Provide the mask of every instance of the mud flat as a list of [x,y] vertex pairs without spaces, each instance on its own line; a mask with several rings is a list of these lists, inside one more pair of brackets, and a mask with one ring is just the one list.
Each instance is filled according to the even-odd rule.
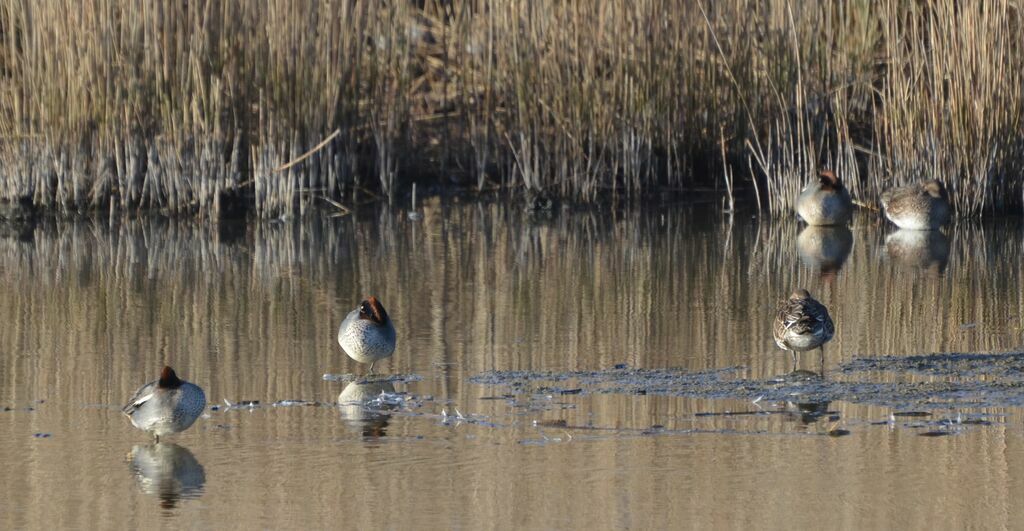
[[472,383],[506,388],[508,394],[619,394],[676,396],[693,398],[817,402],[841,401],[885,406],[897,409],[941,409],[1021,406],[1024,402],[1024,352],[996,354],[943,353],[903,357],[857,358],[824,374],[800,371],[767,379],[750,379],[742,377],[745,368],[739,366],[705,371],[691,371],[679,368],[651,369],[621,367],[594,371],[489,371],[469,378]]

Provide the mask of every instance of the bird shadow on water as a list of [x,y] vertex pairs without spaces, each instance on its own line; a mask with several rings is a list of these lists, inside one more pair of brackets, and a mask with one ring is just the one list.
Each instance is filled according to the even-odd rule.
[[172,443],[162,442],[161,443],[141,444],[133,446],[127,457],[130,469],[139,489],[144,493],[158,498],[165,515],[170,515],[182,500],[196,499],[202,496],[206,479],[204,468],[187,448]]

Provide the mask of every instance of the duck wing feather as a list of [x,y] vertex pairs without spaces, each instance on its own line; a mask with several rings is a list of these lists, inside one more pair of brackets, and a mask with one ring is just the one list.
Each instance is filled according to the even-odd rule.
[[122,409],[122,412],[126,415],[130,416],[140,407],[153,397],[155,391],[159,381],[153,381],[139,388],[134,395]]

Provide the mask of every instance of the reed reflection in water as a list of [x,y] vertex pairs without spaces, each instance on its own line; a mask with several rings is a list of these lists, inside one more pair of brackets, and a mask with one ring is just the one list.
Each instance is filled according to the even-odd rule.
[[[156,220],[124,222],[47,222],[0,238],[0,353],[0,405],[14,408],[0,414],[1,486],[12,527],[88,527],[128,511],[126,525],[140,527],[155,503],[121,503],[139,487],[123,469],[124,447],[141,438],[116,408],[167,362],[205,389],[210,402],[258,400],[265,406],[248,411],[216,411],[173,439],[203,458],[202,504],[178,502],[175,516],[194,526],[324,527],[342,514],[356,527],[477,527],[502,522],[528,527],[602,526],[663,527],[683,520],[708,527],[736,520],[798,526],[823,523],[800,509],[838,494],[876,512],[837,514],[829,525],[972,522],[973,508],[992,503],[1012,522],[1020,489],[1007,480],[1024,468],[1024,448],[1016,425],[981,430],[944,444],[886,427],[853,426],[853,436],[833,440],[734,434],[815,434],[828,429],[826,417],[805,425],[778,416],[695,420],[695,413],[719,408],[718,402],[670,397],[583,396],[558,399],[565,409],[533,411],[506,400],[480,400],[503,392],[470,383],[467,377],[491,369],[582,370],[615,366],[710,368],[743,366],[742,377],[764,379],[787,371],[788,356],[771,341],[772,310],[795,286],[805,287],[828,307],[838,331],[826,350],[827,368],[859,356],[959,351],[990,352],[1019,348],[1022,342],[1024,233],[1018,223],[956,224],[924,241],[926,261],[890,248],[896,231],[859,217],[851,228],[813,237],[792,219],[757,221],[687,208],[561,211],[546,219],[531,218],[515,207],[430,200],[422,206],[423,220],[410,221],[404,212],[378,208],[342,218],[218,227]],[[335,343],[336,326],[369,292],[384,300],[400,335],[395,355],[374,369],[383,374],[421,374],[407,392],[436,397],[423,411],[379,411],[361,406],[271,408],[284,398],[339,403],[349,388],[321,379],[324,373],[363,372]],[[529,422],[545,416],[614,431],[576,434],[572,442],[552,429],[545,441]],[[887,408],[833,402],[826,407],[847,419],[887,419]],[[723,434],[642,438],[640,432],[655,424],[682,431],[697,424]],[[454,408],[496,420],[491,424],[446,425],[431,419]],[[963,451],[987,463],[981,473],[964,462]],[[905,466],[913,472],[878,483],[878,477]],[[408,510],[364,513],[361,509],[401,504]],[[780,494],[764,493],[761,477],[771,477]],[[931,500],[963,500],[940,511]],[[666,492],[693,494],[666,504]],[[572,497],[594,501],[581,507],[563,502]],[[924,377],[886,375],[904,382]]]
[[[316,347],[301,354],[324,370],[356,369],[328,341],[341,318],[366,292],[379,292],[404,336],[435,341],[423,356],[469,369],[605,367],[625,360],[636,366],[684,365],[703,368],[759,361],[770,348],[769,309],[796,286],[805,286],[836,314],[840,353],[907,354],[947,350],[988,351],[1019,346],[1019,331],[1010,320],[1021,313],[1020,227],[957,225],[949,238],[940,233],[883,235],[875,226],[800,231],[796,223],[710,223],[688,211],[647,215],[637,212],[611,218],[601,213],[564,215],[548,223],[532,223],[515,210],[480,204],[461,207],[428,209],[422,226],[383,210],[372,219],[300,224],[257,224],[238,238],[207,227],[151,221],[108,228],[90,223],[37,228],[32,243],[0,239],[7,289],[33,285],[4,299],[8,314],[28,317],[40,330],[74,328],[71,342],[100,336],[110,343],[108,376],[127,383],[144,369],[137,352],[189,353],[182,373],[208,373],[215,354],[220,374],[238,374],[254,367],[275,368],[297,335]],[[2,340],[24,339],[30,352],[65,337],[30,338],[8,327]],[[925,266],[950,261],[949,273],[938,278],[887,264]],[[400,347],[389,370],[410,368],[408,344]],[[993,334],[960,334],[964,323],[983,323]],[[511,345],[531,344],[535,356],[510,355]],[[242,354],[238,345],[249,340],[267,346]],[[125,334],[112,334],[109,324],[133,323]],[[292,379],[285,371],[275,371],[266,377]]]

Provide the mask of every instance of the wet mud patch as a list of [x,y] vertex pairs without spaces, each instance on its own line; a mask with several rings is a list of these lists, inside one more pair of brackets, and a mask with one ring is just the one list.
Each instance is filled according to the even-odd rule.
[[[620,366],[612,369],[593,371],[489,371],[470,377],[469,381],[476,384],[508,386],[512,395],[525,393],[555,395],[570,395],[602,393],[637,394],[671,394],[685,389],[708,394],[714,393],[716,388],[722,388],[736,382],[736,375],[744,367],[736,367],[694,372],[678,368],[654,369],[634,369]],[[507,393],[501,396],[511,396]]]
[[407,383],[422,381],[423,377],[421,375],[412,373],[408,374],[381,374],[359,375],[352,373],[341,373],[339,374],[325,373],[322,378],[324,381],[366,384]]
[[[565,394],[605,394],[656,395],[711,399],[733,399],[770,402],[791,401],[822,403],[837,401],[890,407],[897,411],[995,407],[1024,405],[1024,354],[990,355],[955,355],[951,354],[900,358],[864,358],[851,361],[823,377],[815,373],[800,371],[771,379],[749,379],[741,377],[742,366],[696,372],[678,368],[654,369],[621,368],[593,371],[490,371],[473,376],[469,380],[475,384],[504,387],[493,396],[520,395],[554,397]],[[867,373],[916,372],[939,376],[960,376],[941,381],[897,382],[874,377]],[[830,377],[838,373],[842,379]]]
[[844,373],[871,372],[889,372],[904,373],[908,372],[932,376],[944,376],[965,378],[982,377],[993,377],[1005,381],[1024,381],[1024,352],[1009,352],[988,354],[954,353],[940,353],[910,356],[890,356],[859,358],[842,365],[839,369]]

